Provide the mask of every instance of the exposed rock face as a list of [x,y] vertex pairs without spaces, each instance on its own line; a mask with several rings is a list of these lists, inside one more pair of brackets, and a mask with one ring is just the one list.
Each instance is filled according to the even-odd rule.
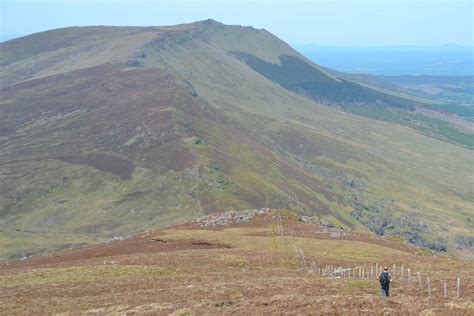
[[470,249],[474,248],[474,236],[470,236],[461,234],[457,234],[456,237],[456,241],[460,247],[466,249]]
[[337,227],[334,224],[324,219],[321,222],[320,226],[323,227],[332,228]]

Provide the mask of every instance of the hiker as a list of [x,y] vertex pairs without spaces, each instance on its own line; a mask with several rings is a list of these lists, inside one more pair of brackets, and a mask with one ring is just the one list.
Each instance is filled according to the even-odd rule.
[[388,268],[386,267],[384,267],[383,271],[379,276],[379,280],[381,287],[380,289],[381,297],[388,297],[389,295],[389,290],[391,279],[392,279],[390,274],[388,272]]

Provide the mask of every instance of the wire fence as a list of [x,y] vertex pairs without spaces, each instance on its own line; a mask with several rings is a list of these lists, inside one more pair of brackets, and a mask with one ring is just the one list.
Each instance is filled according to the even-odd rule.
[[[418,271],[414,272],[407,264],[393,264],[390,266],[377,262],[367,265],[352,267],[337,266],[330,264],[323,264],[308,260],[302,248],[293,245],[293,250],[299,261],[301,271],[316,274],[325,277],[347,279],[369,279],[378,280],[380,275],[386,266],[393,282],[396,282],[397,287],[402,287],[413,290],[417,290],[431,298],[434,293],[446,299],[451,298],[460,299],[462,294],[462,282],[460,276],[454,277],[447,276],[441,277],[446,271]],[[291,244],[284,233],[281,214],[277,218],[277,233],[280,237],[284,246],[288,248]],[[434,283],[434,275],[436,279]]]

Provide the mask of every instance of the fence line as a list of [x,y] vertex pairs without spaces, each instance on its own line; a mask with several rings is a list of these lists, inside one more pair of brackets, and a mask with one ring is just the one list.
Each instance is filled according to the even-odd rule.
[[456,296],[458,300],[460,297],[460,278],[457,278],[457,288],[456,286],[457,290],[457,293]]
[[[295,253],[299,259],[304,271],[317,274],[326,277],[369,279],[369,268],[363,267],[344,268],[340,266],[336,267],[332,265],[318,265],[313,261],[309,264],[302,249],[294,246]],[[407,278],[401,277],[402,273],[400,268],[400,280],[398,284],[407,284],[409,289],[411,286],[411,269],[407,267]],[[426,293],[430,299],[432,296],[432,284],[430,276],[426,275]],[[440,281],[442,285],[441,296],[447,299],[448,297],[448,281]],[[459,299],[461,294],[461,278],[457,277],[455,286],[456,290],[456,298]],[[423,290],[423,285],[421,272],[417,272],[418,280],[418,286],[419,290]],[[371,265],[370,277],[373,279],[374,265]]]
[[[313,260],[309,266],[303,250],[303,249],[293,245],[294,250],[305,272],[317,273],[319,275],[328,277],[349,278],[369,279],[369,266],[362,267],[360,266],[352,268],[336,267],[332,265],[322,265],[316,264]],[[406,282],[411,289],[411,269],[407,267],[402,263],[399,270],[400,280],[400,284],[404,285],[405,277],[405,267],[407,272],[407,277]],[[376,261],[375,265],[370,265],[370,278],[373,279],[374,277],[378,278],[383,269],[383,265]],[[283,227],[281,214],[278,215],[278,228],[277,232],[280,236],[284,246],[289,246],[288,240],[285,237]],[[457,277],[455,286],[456,290],[456,298],[459,299],[461,295],[461,278]],[[448,297],[448,281],[441,281],[443,286],[442,289],[443,296],[446,300]],[[426,279],[428,297],[431,298],[432,293],[430,276],[428,274]],[[418,280],[418,285],[419,291],[423,289],[421,272],[417,272]],[[396,273],[396,264],[393,264],[392,269],[392,280],[398,279]]]

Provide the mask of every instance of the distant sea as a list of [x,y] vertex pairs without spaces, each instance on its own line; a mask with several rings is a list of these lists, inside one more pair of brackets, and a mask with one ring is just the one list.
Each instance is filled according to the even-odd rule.
[[460,76],[474,76],[474,48],[451,45],[432,47],[397,46],[381,47],[332,47],[313,45],[293,45],[293,47],[317,64],[343,72],[354,73],[368,73],[376,75],[437,75]]

